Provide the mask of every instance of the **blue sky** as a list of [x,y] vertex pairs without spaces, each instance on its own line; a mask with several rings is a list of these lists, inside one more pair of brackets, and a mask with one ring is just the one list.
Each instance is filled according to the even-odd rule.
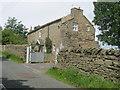
[[[25,1],[23,2],[22,2],[23,0],[20,1],[16,0],[16,2],[12,0],[11,2],[8,2],[8,0],[4,0],[3,2],[0,2],[0,25],[4,26],[5,22],[7,21],[8,17],[15,17],[19,20],[17,21],[22,21],[22,23],[26,26],[28,27],[26,28],[30,28],[30,26],[35,27],[33,26],[42,25],[48,22],[62,17],[68,15],[66,14],[70,14],[70,9],[74,7],[81,7],[79,8],[83,9],[83,14],[88,18],[91,23],[94,17],[94,12],[93,14],[94,6],[92,0],[82,1],[84,0],[56,0],[58,1],[53,0],[49,1],[51,0],[38,0],[40,1],[36,0],[24,0]],[[99,32],[96,27],[96,34],[99,34]],[[109,46],[103,46],[105,47],[101,46],[104,48],[104,47],[106,48],[110,48],[111,46],[107,47]],[[69,1],[71,2],[68,2]],[[97,38],[96,39],[97,41]]]

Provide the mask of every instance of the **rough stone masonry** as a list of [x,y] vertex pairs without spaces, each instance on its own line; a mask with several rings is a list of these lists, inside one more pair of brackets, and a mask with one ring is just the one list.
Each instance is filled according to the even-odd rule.
[[1,47],[0,51],[6,51],[12,54],[16,54],[14,55],[21,57],[25,62],[26,58],[26,51],[27,45],[0,45],[0,49]]
[[85,73],[97,75],[101,76],[108,80],[115,81],[116,81],[120,80],[120,51],[112,49],[106,50],[105,50],[98,48],[76,48],[70,49],[70,48],[68,49],[64,49],[59,53],[57,58],[58,62],[58,66],[62,68],[69,68],[76,69]]

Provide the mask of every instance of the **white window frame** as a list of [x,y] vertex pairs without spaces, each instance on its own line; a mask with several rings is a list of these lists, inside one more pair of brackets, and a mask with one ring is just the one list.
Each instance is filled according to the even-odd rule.
[[88,24],[86,24],[87,28],[87,31],[90,31],[90,25]]
[[73,31],[78,31],[78,23],[73,23],[72,28],[73,26]]

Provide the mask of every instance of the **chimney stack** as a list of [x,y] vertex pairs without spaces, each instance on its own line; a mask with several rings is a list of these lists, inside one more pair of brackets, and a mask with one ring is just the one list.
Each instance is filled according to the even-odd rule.
[[79,7],[77,8],[75,7],[71,9],[71,14],[74,15],[72,16],[83,15],[83,10]]

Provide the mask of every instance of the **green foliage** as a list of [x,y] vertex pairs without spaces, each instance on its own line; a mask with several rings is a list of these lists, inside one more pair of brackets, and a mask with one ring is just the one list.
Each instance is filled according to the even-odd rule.
[[2,52],[0,50],[0,55],[2,55]]
[[94,24],[98,26],[98,28],[101,32],[102,33],[97,36],[99,40],[103,42],[103,44],[107,43],[109,45],[114,45],[119,47],[120,49],[120,42],[119,44],[120,40],[120,2],[94,2],[94,8],[95,6],[94,12],[95,16],[93,22],[96,23]]
[[21,21],[17,22],[17,20],[14,16],[12,19],[10,16],[5,24],[5,27],[3,31],[2,32],[2,43],[3,45],[8,44],[27,44],[27,38],[26,40],[27,35],[26,37],[27,32],[27,28],[22,24],[21,25]]
[[40,47],[37,41],[33,41],[31,44],[33,52],[34,51],[35,52],[39,52],[40,51]]
[[117,88],[118,86],[118,84],[116,83],[104,80],[103,78],[98,76],[88,75],[81,73],[75,70],[71,70],[71,69],[64,70],[54,67],[50,69],[45,73],[51,76],[51,77],[55,77],[54,78],[64,82],[72,85],[76,87],[83,88]]
[[26,38],[27,29],[22,23],[21,25],[21,21],[17,22],[17,20],[14,16],[12,19],[10,16],[5,24],[5,29],[8,29],[13,30],[11,31],[17,34],[18,34],[24,38]]
[[1,45],[2,37],[2,30],[0,30],[0,43]]
[[14,33],[13,33],[11,29],[6,29],[2,31],[2,43],[3,45],[8,44],[26,44],[27,43],[26,39],[25,39],[18,34]]
[[2,57],[9,58],[10,56],[11,55],[7,52],[2,52]]
[[2,57],[8,58],[12,61],[18,63],[23,63],[23,59],[13,54],[11,54],[7,52],[2,52]]
[[2,26],[0,26],[0,31],[2,31]]
[[52,53],[52,42],[49,37],[46,37],[46,39],[45,44],[47,53]]

